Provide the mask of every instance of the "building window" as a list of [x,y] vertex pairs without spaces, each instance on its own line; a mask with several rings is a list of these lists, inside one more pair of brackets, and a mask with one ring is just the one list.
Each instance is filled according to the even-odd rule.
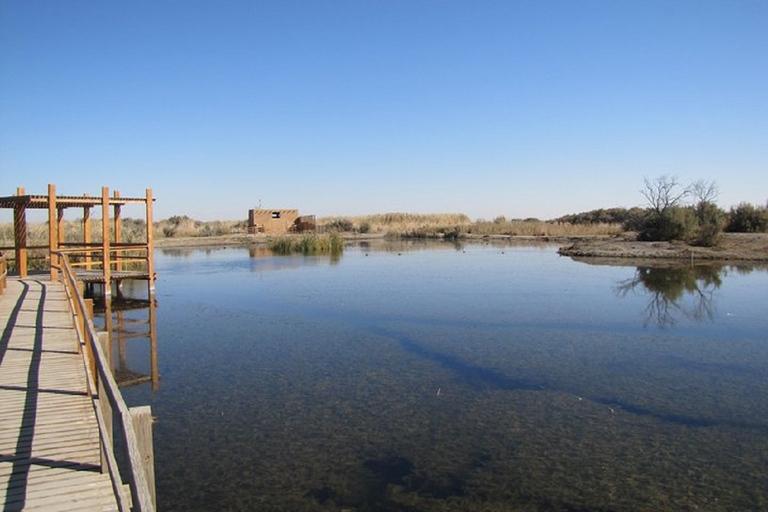
[[278,211],[273,211],[271,217],[274,219],[280,219],[281,217],[281,213]]

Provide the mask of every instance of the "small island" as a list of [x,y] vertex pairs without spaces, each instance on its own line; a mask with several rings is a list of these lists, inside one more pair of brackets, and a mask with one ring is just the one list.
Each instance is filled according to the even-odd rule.
[[582,238],[560,248],[558,252],[560,255],[578,258],[620,258],[706,260],[753,261],[768,261],[768,233],[723,233],[716,245],[708,247],[697,246],[681,241],[638,241],[635,233],[628,233],[613,237],[594,237]]

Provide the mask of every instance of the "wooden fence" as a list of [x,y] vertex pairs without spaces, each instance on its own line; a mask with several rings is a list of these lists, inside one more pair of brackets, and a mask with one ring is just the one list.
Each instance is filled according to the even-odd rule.
[[[109,339],[108,333],[97,333],[92,320],[93,303],[83,298],[81,282],[77,281],[66,253],[58,250],[59,267],[65,285],[87,377],[87,390],[92,399],[98,423],[102,450],[102,471],[109,471],[120,511],[130,511],[143,512],[156,510],[151,410],[148,406],[128,408],[113,377],[109,361],[105,353],[108,349]],[[119,434],[126,468],[124,484],[118,468],[113,431]],[[126,492],[126,486],[130,492],[130,497]]]

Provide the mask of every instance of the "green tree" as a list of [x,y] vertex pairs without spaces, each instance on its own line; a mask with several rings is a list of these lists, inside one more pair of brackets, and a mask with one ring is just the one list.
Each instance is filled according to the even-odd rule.
[[731,207],[728,217],[728,222],[726,227],[726,231],[731,232],[740,232],[753,233],[768,232],[768,204],[762,207],[753,205],[746,202],[742,202],[736,207]]

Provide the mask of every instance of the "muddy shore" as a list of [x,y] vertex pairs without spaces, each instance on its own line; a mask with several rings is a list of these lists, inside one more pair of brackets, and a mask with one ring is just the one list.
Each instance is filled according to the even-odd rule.
[[559,254],[580,259],[591,258],[622,258],[668,260],[712,260],[735,261],[768,261],[768,234],[725,233],[716,247],[696,247],[683,242],[641,242],[636,240],[629,234],[617,237],[582,239],[560,247]]

